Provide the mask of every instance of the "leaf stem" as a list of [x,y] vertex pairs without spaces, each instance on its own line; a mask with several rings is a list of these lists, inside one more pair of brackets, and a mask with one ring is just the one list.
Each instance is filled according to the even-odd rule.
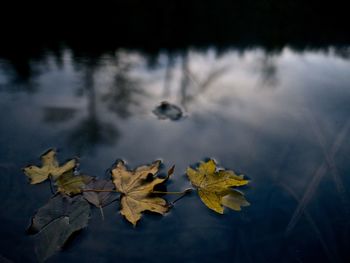
[[104,222],[105,217],[104,216],[103,207],[100,205],[99,207],[102,219]]
[[183,191],[179,192],[175,192],[159,191],[151,191],[151,193],[158,194],[168,194],[181,195],[185,194],[193,190],[190,188]]
[[[180,195],[185,194],[193,190],[194,189],[189,188],[185,190],[180,192],[175,192],[159,191],[151,191],[151,193],[158,194],[169,194]],[[113,192],[120,193],[116,190],[99,189],[83,189],[82,192]]]
[[52,194],[56,194],[55,193],[52,182],[52,177],[50,174],[49,179],[50,185],[50,189]]
[[100,189],[83,189],[82,192],[114,192],[119,193],[118,191],[114,190]]
[[173,192],[159,191],[151,191],[151,193],[156,194],[167,194],[180,195],[184,193],[185,192]]
[[175,203],[181,199],[188,193],[192,192],[194,190],[193,188],[190,188],[186,189],[183,193],[183,195],[182,195],[170,203],[170,206],[173,207]]

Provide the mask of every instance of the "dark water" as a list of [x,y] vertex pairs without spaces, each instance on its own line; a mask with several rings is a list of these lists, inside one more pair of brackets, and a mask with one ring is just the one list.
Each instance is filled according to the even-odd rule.
[[[60,161],[76,156],[80,156],[80,170],[93,176],[108,177],[108,170],[117,158],[123,158],[132,168],[161,158],[167,168],[176,163],[176,170],[167,189],[171,192],[190,187],[185,175],[186,167],[206,158],[215,158],[221,166],[244,174],[251,179],[251,185],[243,189],[251,206],[238,213],[228,209],[223,216],[206,209],[195,193],[184,198],[164,217],[146,213],[135,229],[120,216],[118,204],[114,203],[105,209],[106,220],[102,221],[98,210],[93,211],[89,226],[73,239],[63,251],[50,258],[48,262],[301,262],[345,262],[349,260],[350,234],[350,201],[349,197],[350,175],[350,57],[349,48],[338,49],[334,47],[300,51],[286,47],[278,52],[268,52],[261,48],[231,49],[219,54],[215,48],[210,48],[169,54],[165,52],[153,57],[134,50],[122,49],[94,60],[84,56],[73,56],[69,48],[62,49],[59,55],[47,52],[27,63],[11,63],[5,59],[0,59],[0,198],[1,202],[0,231],[0,261],[7,259],[13,262],[36,262],[32,238],[24,233],[30,218],[39,207],[46,203],[51,194],[49,184],[29,185],[20,168],[28,164],[39,164],[39,155],[52,147],[58,148]],[[159,120],[151,111],[164,99],[183,107],[185,118],[179,121]]]

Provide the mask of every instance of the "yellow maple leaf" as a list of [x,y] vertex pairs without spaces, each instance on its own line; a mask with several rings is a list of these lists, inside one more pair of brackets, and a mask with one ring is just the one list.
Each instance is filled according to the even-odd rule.
[[84,187],[93,179],[91,176],[83,175],[74,175],[73,170],[69,170],[71,171],[66,172],[59,177],[58,178],[55,183],[57,186],[57,191],[61,193],[63,193],[67,195],[73,195],[78,194],[82,192]]
[[169,176],[165,178],[159,178],[155,176],[159,169],[160,161],[156,161],[150,165],[141,166],[132,171],[127,170],[123,161],[118,161],[115,167],[112,171],[112,177],[117,191],[121,193],[121,214],[131,223],[135,226],[140,219],[143,211],[152,211],[163,215],[169,210],[166,200],[151,195],[155,186],[164,182],[168,179]]
[[198,189],[198,193],[201,199],[206,206],[218,213],[223,214],[224,209],[223,205],[237,211],[241,211],[241,206],[248,206],[249,204],[242,193],[230,187],[246,185],[249,181],[244,179],[244,175],[236,175],[232,170],[217,170],[216,164],[214,160],[211,159],[206,162],[202,162],[196,170],[189,167],[187,170],[187,175],[193,185]]
[[56,158],[56,151],[52,149],[47,152],[41,156],[42,166],[40,167],[32,165],[28,166],[23,169],[26,176],[28,176],[31,184],[37,184],[42,182],[46,180],[50,175],[55,180],[64,173],[68,171],[73,169],[76,165],[76,160],[74,159],[67,161],[64,165],[60,166]]

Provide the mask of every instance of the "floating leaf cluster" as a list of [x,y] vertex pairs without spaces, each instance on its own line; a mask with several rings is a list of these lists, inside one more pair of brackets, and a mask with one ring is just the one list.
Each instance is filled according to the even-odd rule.
[[[103,208],[115,201],[120,201],[120,212],[126,220],[135,226],[141,218],[144,211],[149,211],[163,215],[169,211],[173,204],[191,190],[197,190],[199,197],[207,207],[218,213],[223,214],[224,206],[240,212],[241,207],[249,205],[242,192],[232,188],[248,184],[248,180],[244,179],[244,175],[237,175],[232,171],[217,168],[215,161],[211,159],[209,161],[200,163],[196,169],[189,167],[186,172],[188,177],[195,189],[189,189],[179,192],[170,192],[157,190],[159,186],[165,187],[165,184],[174,172],[174,166],[169,169],[166,177],[158,177],[161,161],[156,161],[148,165],[142,165],[130,171],[122,160],[117,161],[111,170],[111,179],[103,179],[81,174],[77,170],[77,159],[72,159],[60,166],[56,158],[56,151],[51,149],[41,156],[42,166],[40,167],[33,165],[28,166],[23,169],[31,184],[37,184],[49,180],[53,196],[43,207],[39,208],[37,212],[33,217],[27,233],[35,235],[36,245],[36,251],[39,261],[44,261],[62,247],[73,233],[87,227],[90,216],[90,204],[100,209],[102,218],[104,219]],[[161,196],[167,194],[177,194],[182,195],[171,204]]]

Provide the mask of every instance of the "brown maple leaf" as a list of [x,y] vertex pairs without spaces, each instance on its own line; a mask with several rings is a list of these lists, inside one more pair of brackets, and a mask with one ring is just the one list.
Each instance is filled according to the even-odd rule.
[[160,161],[156,161],[150,165],[141,166],[132,171],[128,170],[127,169],[123,161],[118,161],[115,167],[112,171],[112,177],[117,191],[121,193],[121,214],[131,223],[135,226],[140,219],[143,211],[149,211],[161,214],[165,214],[169,208],[166,201],[162,198],[154,196],[152,194],[154,187],[164,182],[169,178],[169,173],[166,178],[160,178],[155,176],[159,169]]

